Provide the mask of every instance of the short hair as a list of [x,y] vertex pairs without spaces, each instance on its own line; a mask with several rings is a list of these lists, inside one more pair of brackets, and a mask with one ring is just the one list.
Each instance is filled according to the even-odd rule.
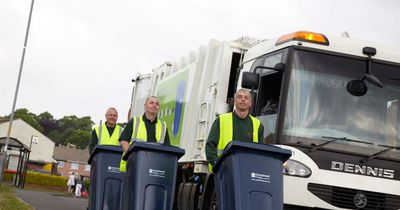
[[117,109],[113,107],[109,107],[106,111],[106,115],[110,110],[114,110],[118,115],[118,113]]
[[147,103],[150,98],[154,98],[158,100],[159,101],[158,97],[154,96],[148,96],[150,97],[146,98],[145,103]]
[[250,96],[250,100],[252,100],[251,94],[249,90],[243,88],[238,90],[237,90],[235,94],[234,93],[234,98],[236,98],[238,93],[241,92],[246,94]]

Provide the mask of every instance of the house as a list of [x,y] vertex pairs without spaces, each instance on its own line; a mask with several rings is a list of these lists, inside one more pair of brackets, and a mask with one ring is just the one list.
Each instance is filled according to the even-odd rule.
[[[50,173],[53,167],[52,167],[55,162],[53,158],[55,143],[50,139],[46,136],[21,119],[17,119],[13,121],[10,137],[15,138],[31,150],[28,162],[28,169],[35,170],[44,170]],[[8,162],[6,163],[7,169],[12,170],[16,170],[18,163],[18,159],[19,153],[15,151],[11,151],[8,157]],[[9,125],[9,121],[0,122],[0,138],[7,136]]]
[[77,148],[73,145],[70,144],[66,146],[62,145],[56,146],[54,150],[54,158],[57,162],[57,172],[62,176],[68,177],[69,172],[74,172],[79,174],[84,177],[89,177],[90,175],[90,166],[87,162],[90,156],[89,153],[88,149],[84,150],[79,149]]

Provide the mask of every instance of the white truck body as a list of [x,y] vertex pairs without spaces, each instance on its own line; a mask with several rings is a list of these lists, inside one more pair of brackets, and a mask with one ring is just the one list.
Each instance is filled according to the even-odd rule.
[[[400,111],[399,107],[400,93],[400,48],[342,37],[322,36],[329,41],[321,44],[316,41],[306,41],[299,39],[290,39],[285,42],[279,43],[278,39],[259,41],[245,37],[235,41],[223,41],[211,40],[207,46],[202,46],[178,62],[165,64],[152,70],[150,94],[157,96],[161,103],[160,118],[166,121],[172,144],[184,148],[186,153],[180,160],[177,203],[177,209],[213,209],[212,198],[213,182],[207,167],[205,152],[205,146],[210,128],[215,118],[219,115],[233,110],[233,92],[241,87],[243,72],[252,72],[260,75],[260,86],[256,92],[254,115],[260,118],[265,127],[265,139],[272,137],[272,143],[293,152],[284,177],[284,197],[285,209],[305,209],[310,208],[333,209],[400,209]],[[352,80],[358,80],[365,82],[369,92],[362,96],[355,96],[345,90]],[[272,115],[261,114],[269,98],[279,98],[278,110]],[[383,89],[372,85],[363,77],[364,72],[375,74],[383,84]],[[362,51],[366,47],[376,49],[376,54],[371,56],[372,69],[366,70],[368,66],[368,56]],[[279,72],[271,69],[278,63],[285,63],[285,71]],[[255,69],[256,65],[269,68]],[[377,131],[376,137],[372,136],[372,131]],[[339,101],[333,107],[334,99]]]
[[130,114],[129,119],[133,116],[139,116],[143,114],[144,112],[144,108],[145,100],[150,96],[151,80],[151,74],[138,74],[135,79],[132,80],[134,83],[131,100],[130,110]]

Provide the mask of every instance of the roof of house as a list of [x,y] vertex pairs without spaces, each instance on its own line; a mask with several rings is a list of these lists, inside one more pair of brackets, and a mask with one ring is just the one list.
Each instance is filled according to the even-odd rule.
[[59,145],[54,148],[54,154],[53,156],[55,160],[60,161],[65,161],[76,162],[87,163],[88,160],[90,156],[89,153],[88,149],[83,150],[79,149],[72,145],[65,146],[63,145]]

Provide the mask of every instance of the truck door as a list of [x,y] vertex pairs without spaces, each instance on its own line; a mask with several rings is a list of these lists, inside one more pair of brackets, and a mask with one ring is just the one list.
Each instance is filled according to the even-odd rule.
[[235,92],[236,92],[237,82],[239,75],[240,71],[238,71],[238,68],[240,64],[243,54],[241,53],[233,52],[232,56],[230,72],[228,88],[228,91],[226,101],[229,105],[229,112],[232,111],[233,111],[233,100]]
[[287,55],[287,50],[283,50],[275,53],[266,55],[256,60],[252,66],[250,71],[260,74],[260,82],[255,103],[254,104],[254,112],[253,114],[259,118],[264,126],[264,143],[275,143],[275,131],[279,110],[281,92],[283,81],[284,72],[280,72],[268,69],[256,69],[257,66],[264,66],[273,68],[277,63],[285,63]]

